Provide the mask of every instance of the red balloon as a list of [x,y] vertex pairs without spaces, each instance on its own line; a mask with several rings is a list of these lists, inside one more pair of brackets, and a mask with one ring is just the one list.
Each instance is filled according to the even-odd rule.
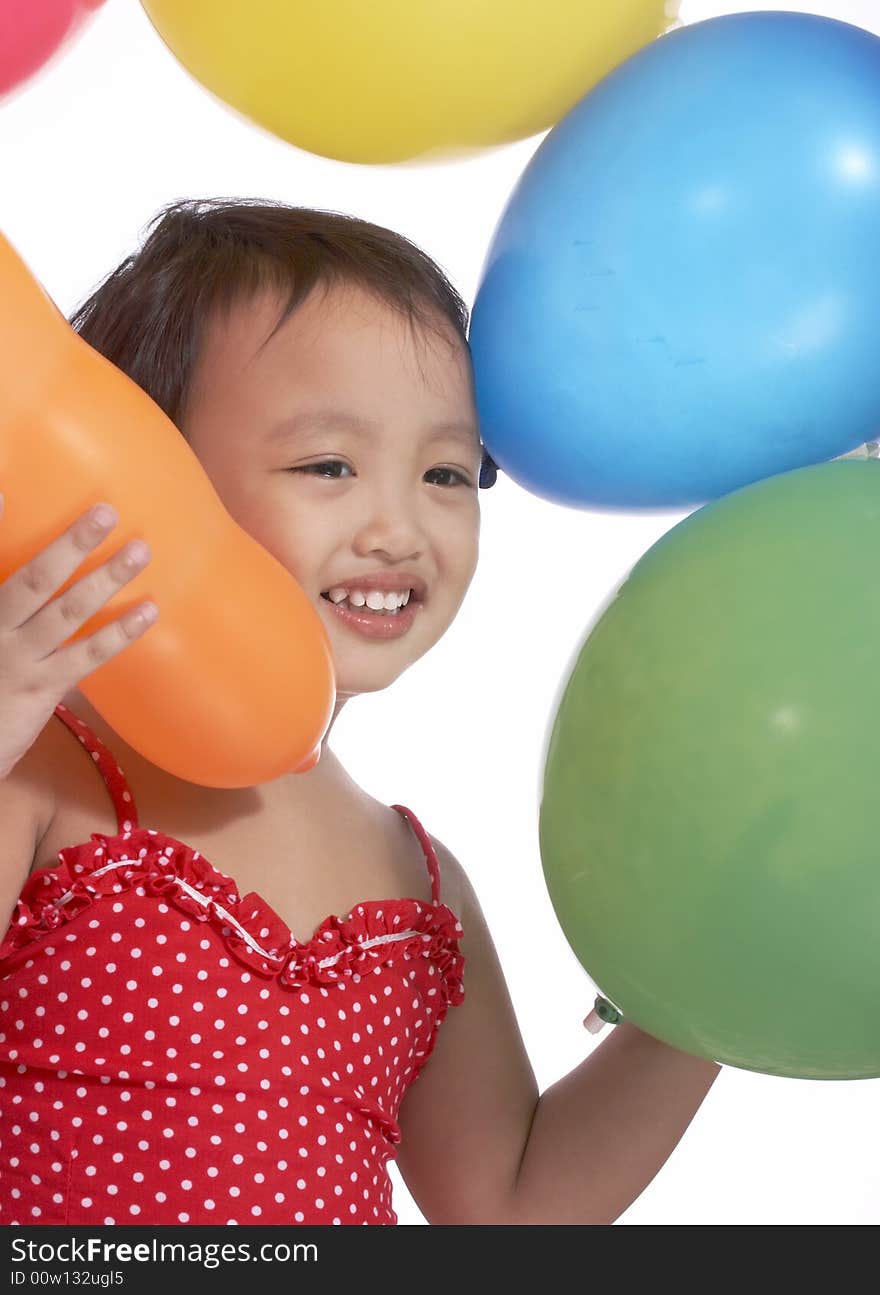
[[0,0],[0,98],[31,77],[80,30],[86,20],[104,0]]

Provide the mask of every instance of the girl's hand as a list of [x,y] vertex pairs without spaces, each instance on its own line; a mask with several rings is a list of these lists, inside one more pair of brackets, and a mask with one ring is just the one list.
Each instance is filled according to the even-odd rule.
[[[102,664],[120,653],[143,633],[159,614],[156,605],[146,601],[89,636],[67,646],[61,646],[152,559],[148,544],[133,540],[57,598],[52,597],[119,521],[114,510],[107,505],[97,505],[77,519],[72,526],[0,584],[0,778],[5,778],[36,740],[64,695]],[[108,511],[103,523],[95,515],[101,507]],[[5,502],[0,494],[0,525],[5,511]]]

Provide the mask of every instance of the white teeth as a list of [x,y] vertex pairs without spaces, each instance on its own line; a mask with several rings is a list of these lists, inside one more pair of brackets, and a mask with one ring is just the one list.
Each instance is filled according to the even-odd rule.
[[333,587],[328,592],[328,596],[334,604],[340,604],[347,599],[352,607],[368,607],[370,610],[392,612],[407,605],[410,598],[411,591],[395,592],[348,590],[344,587]]
[[375,611],[384,610],[390,611],[397,610],[401,600],[401,595],[391,592],[384,594],[378,591],[368,593],[366,600],[366,606]]

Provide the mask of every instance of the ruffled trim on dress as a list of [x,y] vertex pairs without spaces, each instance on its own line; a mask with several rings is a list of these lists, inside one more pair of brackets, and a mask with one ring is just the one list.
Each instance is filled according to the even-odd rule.
[[137,886],[171,904],[197,922],[207,922],[220,933],[230,953],[249,970],[294,990],[309,984],[328,985],[351,973],[366,974],[377,965],[427,957],[439,974],[440,1001],[434,1019],[442,1019],[447,1008],[462,1001],[464,957],[458,948],[463,932],[456,916],[446,905],[407,898],[363,901],[346,918],[326,917],[306,943],[300,944],[274,909],[256,891],[240,897],[236,884],[190,847],[162,833],[139,828],[123,835],[111,836],[93,832],[90,841],[59,851],[59,865],[31,873],[22,889],[6,935],[0,947],[0,964],[71,920],[100,899]]

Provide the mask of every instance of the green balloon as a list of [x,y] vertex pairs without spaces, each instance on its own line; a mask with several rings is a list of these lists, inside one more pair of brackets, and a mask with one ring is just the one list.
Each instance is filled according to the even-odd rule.
[[833,461],[775,476],[713,501],[678,524],[642,557],[587,636],[561,697],[547,746],[539,829],[544,874],[555,911],[573,951],[596,984],[641,1029],[686,1052],[761,1073],[820,1080],[880,1077],[880,837],[876,807],[880,764],[880,580],[880,461]]

